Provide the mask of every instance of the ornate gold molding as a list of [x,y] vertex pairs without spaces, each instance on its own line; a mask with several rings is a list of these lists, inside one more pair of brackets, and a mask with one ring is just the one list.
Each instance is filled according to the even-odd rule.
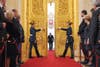
[[[47,25],[47,1],[45,0],[22,0],[21,4],[22,3],[21,7],[22,7],[21,13],[22,11],[21,15],[22,13],[21,18],[22,24],[24,28],[25,34],[25,42],[22,47],[22,60],[24,60],[24,61],[28,59],[29,49],[29,43],[30,29],[30,24],[29,23],[33,20],[34,20],[36,24],[36,28],[42,28],[40,27],[45,28],[45,31],[38,32],[36,36],[37,36],[37,42],[38,40],[37,44],[38,42],[38,48],[41,55],[46,56],[47,56],[47,40],[46,42],[47,38],[47,31],[46,33]],[[36,55],[33,47],[33,52],[32,52],[35,57]]]
[[[77,42],[78,40],[77,36],[78,38],[77,34],[78,28],[77,29],[78,25],[78,0],[55,0],[56,8],[56,13],[55,20],[56,24],[55,25],[56,29],[59,27],[66,27],[66,22],[70,20],[72,23],[73,21],[72,29],[73,27],[73,34],[75,42],[74,43],[75,48],[78,44]],[[66,32],[62,31],[60,31],[56,30],[56,56],[62,55],[63,52],[65,48],[66,36]],[[70,55],[70,51],[68,51],[69,56]]]

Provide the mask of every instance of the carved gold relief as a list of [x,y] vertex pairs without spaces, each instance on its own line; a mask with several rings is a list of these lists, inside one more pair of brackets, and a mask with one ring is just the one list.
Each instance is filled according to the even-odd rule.
[[[30,26],[29,24],[33,19],[36,23],[36,28],[41,28],[41,27],[45,28],[45,31],[42,31],[38,32],[36,36],[37,36],[38,49],[39,49],[40,54],[43,54],[41,55],[46,56],[47,54],[47,30],[46,32],[47,26],[47,3],[50,1],[48,0],[21,0],[22,2],[22,6],[20,7],[22,7],[21,11],[22,11],[21,15],[22,13],[21,18],[22,24],[24,28],[25,34],[25,43],[23,43],[22,50],[22,58],[24,61],[28,59],[29,45],[29,35],[30,37],[29,32]],[[55,41],[56,42],[55,45],[56,43],[55,51],[56,56],[58,56],[62,54],[64,50],[65,46],[66,36],[66,32],[59,30],[56,29],[59,27],[65,27],[66,29],[66,23],[69,19],[72,23],[73,21],[72,29],[73,27],[73,34],[75,42],[74,43],[74,48],[77,49],[79,49],[75,47],[78,47],[79,43],[78,40],[79,42],[77,34],[78,26],[78,0],[54,0],[56,1],[52,0],[55,2],[55,26],[56,30],[55,31],[56,35],[55,38],[56,36]],[[33,55],[36,56],[34,49],[33,47]],[[70,51],[68,51],[68,55],[70,55]]]
[[[46,42],[47,38],[47,31],[46,33],[47,25],[47,13],[46,15],[47,9],[47,5],[45,4],[47,4],[46,0],[22,0],[22,10],[20,11],[22,11],[21,15],[22,13],[21,18],[22,23],[25,33],[25,42],[22,47],[22,60],[24,60],[24,61],[28,59],[29,49],[29,43],[30,29],[30,24],[29,23],[33,20],[34,20],[36,24],[36,28],[38,29],[39,28],[43,28],[46,30],[38,32],[37,31],[37,36],[36,34],[37,39],[38,49],[41,55],[46,56],[47,56],[47,40]],[[32,54],[33,56],[37,56],[36,55],[34,48],[33,47]]]
[[[77,29],[78,25],[78,9],[77,11],[78,7],[77,3],[78,5],[78,0],[55,0],[56,7],[55,11],[56,10],[55,22],[56,20],[55,25],[56,29],[59,27],[67,28],[66,27],[66,22],[70,20],[73,24],[72,26],[73,30],[73,36],[75,41],[74,44],[74,50],[76,46],[80,44],[76,43],[78,42],[77,33],[78,27]],[[65,48],[66,38],[66,32],[60,30],[56,30],[56,48],[55,51],[56,49],[55,53],[56,51],[56,56],[62,55]],[[68,52],[68,55],[70,55],[70,49]]]

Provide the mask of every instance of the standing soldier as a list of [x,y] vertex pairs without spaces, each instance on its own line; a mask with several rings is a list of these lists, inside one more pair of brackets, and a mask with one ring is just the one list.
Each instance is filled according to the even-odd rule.
[[31,24],[30,33],[30,40],[29,38],[30,43],[29,54],[29,58],[32,58],[32,47],[34,46],[36,54],[37,54],[37,57],[42,57],[39,52],[38,50],[36,37],[36,33],[42,30],[40,29],[35,29],[35,24],[33,20],[30,24]]
[[74,51],[73,46],[74,40],[72,34],[72,29],[71,25],[72,23],[71,22],[67,22],[67,27],[69,28],[59,28],[59,30],[67,31],[66,32],[67,39],[66,42],[65,49],[62,56],[60,57],[65,57],[69,46],[71,50],[71,58],[74,58]]

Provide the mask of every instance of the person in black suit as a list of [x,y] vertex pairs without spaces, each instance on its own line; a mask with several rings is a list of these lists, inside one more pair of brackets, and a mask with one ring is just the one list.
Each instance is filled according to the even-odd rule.
[[92,44],[93,50],[94,51],[93,56],[93,62],[94,66],[92,67],[95,67],[96,63],[96,55],[98,55],[100,51],[100,0],[96,0],[94,3],[94,10],[92,14],[91,24],[90,25],[89,38],[89,44]]
[[78,34],[80,37],[81,42],[80,43],[80,47],[82,50],[85,57],[85,60],[82,62],[80,63],[84,64],[88,63],[87,54],[88,56],[88,54],[85,47],[84,42],[84,36],[85,38],[84,33],[85,28],[87,25],[85,22],[84,18],[87,14],[87,11],[86,10],[82,10],[81,12],[82,22],[80,24]]
[[33,20],[30,24],[31,24],[30,31],[30,38],[29,39],[30,43],[29,54],[29,58],[32,58],[32,47],[36,48],[35,49],[35,50],[37,57],[42,57],[39,52],[38,50],[36,37],[36,33],[42,30],[43,29],[35,29],[35,24]]
[[4,8],[0,6],[0,23],[2,23],[4,21],[5,17],[4,12]]
[[68,28],[59,28],[59,30],[62,30],[66,32],[67,39],[66,42],[65,49],[63,53],[64,54],[59,57],[65,57],[69,46],[71,50],[71,58],[74,58],[74,50],[73,46],[74,40],[72,34],[72,29],[71,25],[72,23],[71,22],[67,22],[67,24]]
[[24,31],[22,25],[20,23],[20,19],[18,13],[19,12],[15,9],[12,9],[13,15],[14,13],[13,22],[17,29],[19,33],[20,34],[16,37],[16,41],[18,49],[18,62],[19,64],[23,63],[21,60],[21,48],[22,44],[24,41]]
[[5,67],[5,61],[6,51],[5,47],[6,48],[7,35],[6,27],[6,23],[4,22],[2,22],[2,27],[0,29],[0,67]]
[[16,39],[16,37],[19,33],[17,29],[12,20],[13,19],[13,15],[12,12],[7,12],[6,15],[6,20],[5,21],[7,25],[6,28],[8,34],[7,45],[7,49],[6,47],[7,51],[7,55],[6,58],[7,56],[7,61],[11,60],[10,61],[10,65],[9,63],[10,67],[16,67],[16,59],[18,51],[16,50],[18,50],[16,46],[17,46],[16,43],[15,37]]
[[0,27],[2,27],[2,23],[3,23],[5,19],[5,14],[4,16],[5,10],[1,2],[0,3]]
[[93,53],[93,48],[91,44],[89,44],[89,33],[90,29],[91,17],[88,15],[86,15],[84,19],[86,24],[87,24],[84,30],[84,46],[86,50],[87,54],[87,59],[89,60],[87,64],[85,65],[91,66],[92,65],[92,61],[93,55],[92,57]]
[[54,38],[52,34],[50,33],[48,36],[48,40],[49,46],[49,50],[52,50],[53,48],[53,44]]

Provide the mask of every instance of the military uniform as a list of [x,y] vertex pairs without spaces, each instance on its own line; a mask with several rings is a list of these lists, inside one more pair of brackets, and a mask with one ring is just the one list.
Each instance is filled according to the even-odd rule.
[[66,41],[65,49],[63,53],[64,58],[66,54],[67,52],[69,46],[71,50],[71,58],[74,58],[74,51],[73,46],[74,40],[72,34],[72,28],[70,27],[66,28],[68,29],[62,28],[61,29],[61,30],[66,31],[67,40]]
[[37,45],[36,36],[36,32],[38,32],[42,30],[40,29],[36,29],[32,27],[30,29],[30,38],[29,39],[30,43],[29,54],[29,58],[33,57],[32,56],[32,48],[34,45],[35,51],[38,57],[40,57],[40,56]]

